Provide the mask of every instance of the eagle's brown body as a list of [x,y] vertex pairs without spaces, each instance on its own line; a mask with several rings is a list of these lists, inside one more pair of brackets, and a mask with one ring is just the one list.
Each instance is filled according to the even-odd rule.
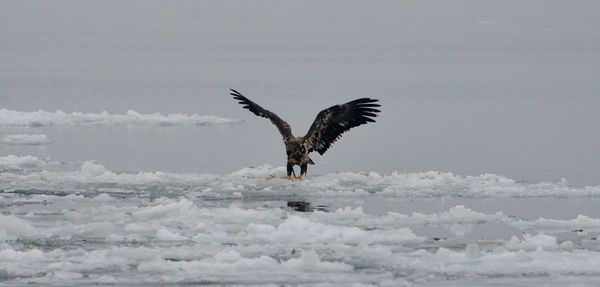
[[231,95],[241,104],[256,115],[270,119],[273,124],[277,127],[282,136],[286,148],[287,158],[287,174],[289,180],[294,172],[293,166],[298,165],[301,169],[300,176],[295,178],[300,179],[306,174],[308,164],[315,164],[308,156],[309,152],[316,151],[322,155],[335,141],[341,137],[343,133],[354,127],[371,122],[375,122],[374,118],[380,111],[375,108],[380,106],[376,99],[362,98],[344,104],[332,106],[320,112],[313,123],[306,135],[302,137],[297,137],[293,136],[289,124],[273,113],[263,108],[250,100],[238,92],[232,89]]

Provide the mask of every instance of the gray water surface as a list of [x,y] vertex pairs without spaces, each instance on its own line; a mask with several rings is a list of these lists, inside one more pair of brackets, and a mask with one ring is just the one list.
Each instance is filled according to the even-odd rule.
[[[60,128],[0,131],[4,134],[28,132],[48,134],[53,143],[46,147],[45,154],[56,160],[99,160],[112,170],[145,170],[230,172],[244,166],[266,164],[284,165],[284,156],[279,134],[268,122],[241,109],[227,93],[233,87],[262,105],[276,112],[291,124],[296,135],[303,135],[320,109],[360,97],[380,98],[383,112],[377,123],[351,131],[322,158],[315,156],[318,164],[312,171],[319,174],[340,171],[377,171],[382,173],[439,170],[465,175],[492,173],[530,182],[567,180],[576,186],[600,184],[600,112],[600,80],[600,34],[597,2],[504,1],[500,2],[462,1],[410,2],[382,1],[367,4],[359,1],[290,3],[277,1],[208,3],[196,2],[127,1],[127,3],[62,1],[47,3],[3,1],[0,5],[0,108],[23,111],[50,110],[123,113],[129,109],[144,113],[198,113],[245,119],[244,125],[222,129],[186,128],[138,129],[134,128]],[[40,153],[35,149],[1,146],[2,154]]]

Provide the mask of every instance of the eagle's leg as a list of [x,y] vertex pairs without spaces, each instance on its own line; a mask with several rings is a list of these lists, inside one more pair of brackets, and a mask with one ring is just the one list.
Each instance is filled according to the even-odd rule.
[[287,179],[290,180],[292,179],[292,174],[293,172],[295,176],[295,174],[293,169],[293,165],[289,162],[287,164]]
[[302,179],[305,174],[306,176],[307,168],[308,163],[307,165],[307,163],[303,163],[303,165],[302,163],[300,167],[301,169],[300,176],[296,177],[296,179],[300,180]]

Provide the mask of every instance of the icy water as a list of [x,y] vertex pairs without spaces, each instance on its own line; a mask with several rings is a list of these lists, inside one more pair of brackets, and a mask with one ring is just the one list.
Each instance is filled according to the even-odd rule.
[[[598,19],[599,2],[579,1],[413,1],[320,1],[284,2],[280,1],[174,2],[150,1],[58,1],[48,2],[0,1],[0,285],[100,285],[391,286],[600,286],[600,96],[600,23]],[[233,87],[290,122],[295,135],[303,135],[320,109],[361,97],[379,98],[383,109],[377,123],[351,130],[322,157],[315,154],[306,180],[290,182],[284,179],[285,153],[276,129],[266,120],[244,111],[227,93]]]
[[99,284],[274,284],[313,285],[317,283],[338,286],[353,284],[396,286],[409,285],[464,285],[495,284],[526,285],[532,282],[552,286],[577,283],[591,286],[599,283],[600,237],[600,187],[574,188],[564,183],[525,184],[495,175],[468,177],[436,172],[381,175],[377,173],[337,173],[314,176],[302,181],[288,182],[283,167],[259,166],[221,175],[159,172],[115,173],[96,163],[85,161],[77,171],[47,171],[42,168],[53,164],[33,157],[3,157],[2,161],[0,238],[2,243],[0,268],[3,282],[10,285],[39,283],[64,285]]

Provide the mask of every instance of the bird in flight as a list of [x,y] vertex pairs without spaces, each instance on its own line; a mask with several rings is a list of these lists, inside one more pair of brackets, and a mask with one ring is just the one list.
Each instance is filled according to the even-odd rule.
[[[268,118],[278,129],[282,136],[286,148],[287,158],[287,178],[291,181],[293,173],[295,179],[300,180],[306,174],[308,164],[315,164],[309,157],[309,153],[315,151],[322,155],[341,137],[343,133],[355,127],[371,122],[375,122],[374,118],[378,116],[380,106],[377,99],[363,98],[358,99],[342,104],[332,106],[319,112],[309,130],[305,136],[295,137],[292,133],[290,125],[274,113],[263,108],[232,88],[230,95],[247,109],[256,115],[261,117]],[[300,176],[296,176],[293,167],[297,165],[300,166]]]

